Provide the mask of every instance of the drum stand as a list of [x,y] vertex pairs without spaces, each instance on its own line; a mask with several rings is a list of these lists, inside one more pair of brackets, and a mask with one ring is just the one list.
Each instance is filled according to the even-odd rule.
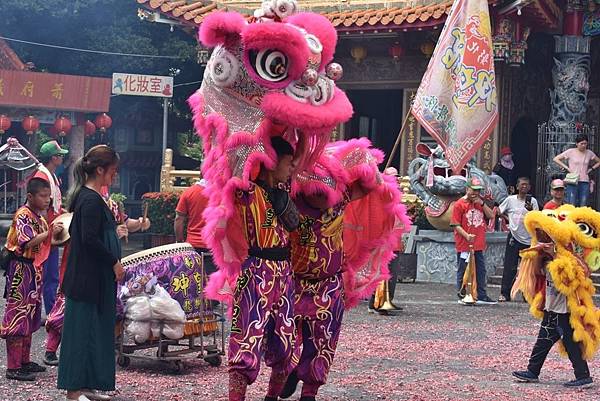
[[[189,320],[184,323],[200,329],[177,340],[169,339],[162,334],[166,324],[182,323],[178,321],[158,320],[147,320],[143,322],[155,323],[159,325],[159,337],[151,339],[144,343],[138,344],[128,341],[125,331],[126,324],[121,324],[117,332],[116,346],[117,364],[124,369],[130,365],[132,359],[149,360],[169,363],[175,372],[180,373],[184,368],[183,360],[202,359],[212,366],[217,367],[222,364],[222,356],[226,354],[224,349],[225,341],[225,321],[223,303],[220,304],[220,312],[212,311],[212,318],[204,318],[209,315],[206,307],[208,302],[202,294],[201,305],[201,318]],[[200,254],[202,262],[201,273],[205,278],[204,265],[205,252]],[[136,354],[137,351],[147,350],[156,349],[155,354],[145,353]],[[219,331],[220,343],[217,339],[217,331]]]

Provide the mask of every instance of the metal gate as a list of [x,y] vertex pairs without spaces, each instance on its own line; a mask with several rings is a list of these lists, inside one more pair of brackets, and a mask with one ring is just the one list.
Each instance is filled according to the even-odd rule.
[[[599,145],[596,135],[596,127],[574,123],[557,125],[546,122],[538,125],[538,129],[536,181],[536,198],[541,202],[549,197],[550,181],[555,178],[564,178],[566,172],[553,161],[553,158],[564,151],[575,146],[575,138],[580,134],[584,134],[588,136],[588,149],[592,150],[597,156],[599,153]],[[592,172],[590,178],[596,185],[594,191],[590,196],[590,206],[598,211],[598,198],[597,194],[599,181],[597,172]]]

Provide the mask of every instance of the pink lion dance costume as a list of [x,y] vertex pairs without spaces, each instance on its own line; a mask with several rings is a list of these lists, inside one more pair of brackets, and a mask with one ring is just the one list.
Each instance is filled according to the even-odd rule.
[[[342,74],[341,67],[332,61],[337,39],[335,30],[326,18],[314,13],[297,13],[294,0],[275,0],[264,4],[250,20],[236,13],[216,12],[206,17],[200,28],[199,39],[205,46],[215,48],[205,70],[202,87],[188,100],[193,111],[196,131],[203,138],[205,157],[202,169],[210,199],[204,214],[206,224],[203,234],[220,269],[211,276],[206,289],[207,296],[233,305],[232,329],[229,341],[229,401],[245,400],[246,386],[256,381],[262,356],[272,371],[266,400],[276,400],[290,372],[297,364],[296,334],[289,232],[294,228],[286,225],[286,215],[273,201],[273,192],[286,192],[279,188],[267,188],[256,179],[260,171],[276,169],[281,156],[280,150],[272,147],[272,137],[280,136],[293,146],[297,173],[292,179],[291,192],[305,188],[317,188],[321,166],[327,165],[332,153],[326,149],[333,128],[352,117],[352,107],[346,96],[334,83]],[[346,302],[354,303],[368,294],[387,273],[387,262],[391,256],[383,242],[373,238],[399,235],[393,220],[383,232],[377,228],[368,231],[369,241],[364,241],[359,233],[349,233],[345,281]],[[323,191],[334,204],[341,201],[353,170],[359,175],[361,163],[352,164],[353,156],[349,155],[348,164],[322,170],[342,178],[339,185]],[[380,250],[374,252],[364,247],[382,245]],[[399,202],[399,193],[385,199]],[[381,175],[377,172],[372,178],[381,184]]]
[[383,159],[383,152],[370,147],[370,142],[364,138],[331,143],[309,172],[298,174],[294,183],[295,202],[300,213],[300,227],[291,234],[291,250],[295,289],[294,306],[297,334],[294,361],[298,360],[298,364],[289,377],[281,396],[288,399],[294,392],[298,381],[303,381],[301,401],[314,401],[319,387],[325,384],[335,353],[339,337],[344,310],[357,305],[359,300],[369,296],[381,280],[387,277],[387,266],[393,255],[393,251],[400,235],[411,226],[405,208],[400,202],[400,195],[395,177],[383,175],[378,171],[378,165]]

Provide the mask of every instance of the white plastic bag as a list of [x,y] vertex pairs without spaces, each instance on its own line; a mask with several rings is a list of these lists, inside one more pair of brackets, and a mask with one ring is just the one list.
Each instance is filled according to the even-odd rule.
[[179,303],[170,296],[167,291],[158,285],[155,285],[155,294],[150,299],[150,307],[153,320],[164,320],[175,321],[184,323],[186,320],[185,313]]
[[125,334],[132,338],[133,338],[136,343],[141,344],[146,342],[150,338],[151,332],[151,326],[150,322],[136,321],[126,321],[128,322],[125,329]]
[[[162,334],[166,337],[170,339],[176,340],[182,338],[184,334],[184,323],[163,323],[163,330]],[[151,330],[153,337],[158,338],[160,335],[160,322],[153,322],[151,325]]]
[[125,315],[127,319],[136,321],[145,320],[149,320],[152,318],[152,314],[150,300],[147,296],[137,296],[128,299],[126,303],[125,310]]

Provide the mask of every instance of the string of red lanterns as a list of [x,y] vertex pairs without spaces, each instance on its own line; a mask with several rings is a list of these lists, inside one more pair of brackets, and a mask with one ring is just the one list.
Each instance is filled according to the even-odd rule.
[[88,120],[87,119],[84,125],[84,133],[86,137],[89,137],[95,134],[96,130],[96,126],[92,121]]
[[59,116],[61,117],[57,118],[54,124],[54,127],[59,136],[62,137],[66,136],[70,131],[72,127],[72,123],[71,122],[68,118],[64,116]]
[[[104,134],[112,125],[112,119],[107,113],[102,113],[97,115],[94,122],[86,120],[84,124],[84,132],[87,137],[94,135],[97,130],[100,130]],[[50,130],[53,135],[58,135],[62,137],[66,136],[71,130],[73,128],[73,124],[69,118],[63,115],[57,118]],[[26,134],[29,136],[33,135],[40,127],[40,121],[34,115],[28,115],[21,120],[21,125]],[[3,135],[12,125],[11,119],[5,114],[0,114],[0,135]]]
[[22,126],[28,136],[30,136],[39,129],[40,125],[40,123],[38,119],[31,115],[24,117],[22,121]]
[[396,41],[394,44],[389,47],[388,52],[389,50],[389,55],[397,62],[404,55],[405,51],[403,47],[400,43],[400,42]]
[[102,113],[97,116],[94,122],[97,128],[103,133],[112,126],[112,118],[105,113]]

